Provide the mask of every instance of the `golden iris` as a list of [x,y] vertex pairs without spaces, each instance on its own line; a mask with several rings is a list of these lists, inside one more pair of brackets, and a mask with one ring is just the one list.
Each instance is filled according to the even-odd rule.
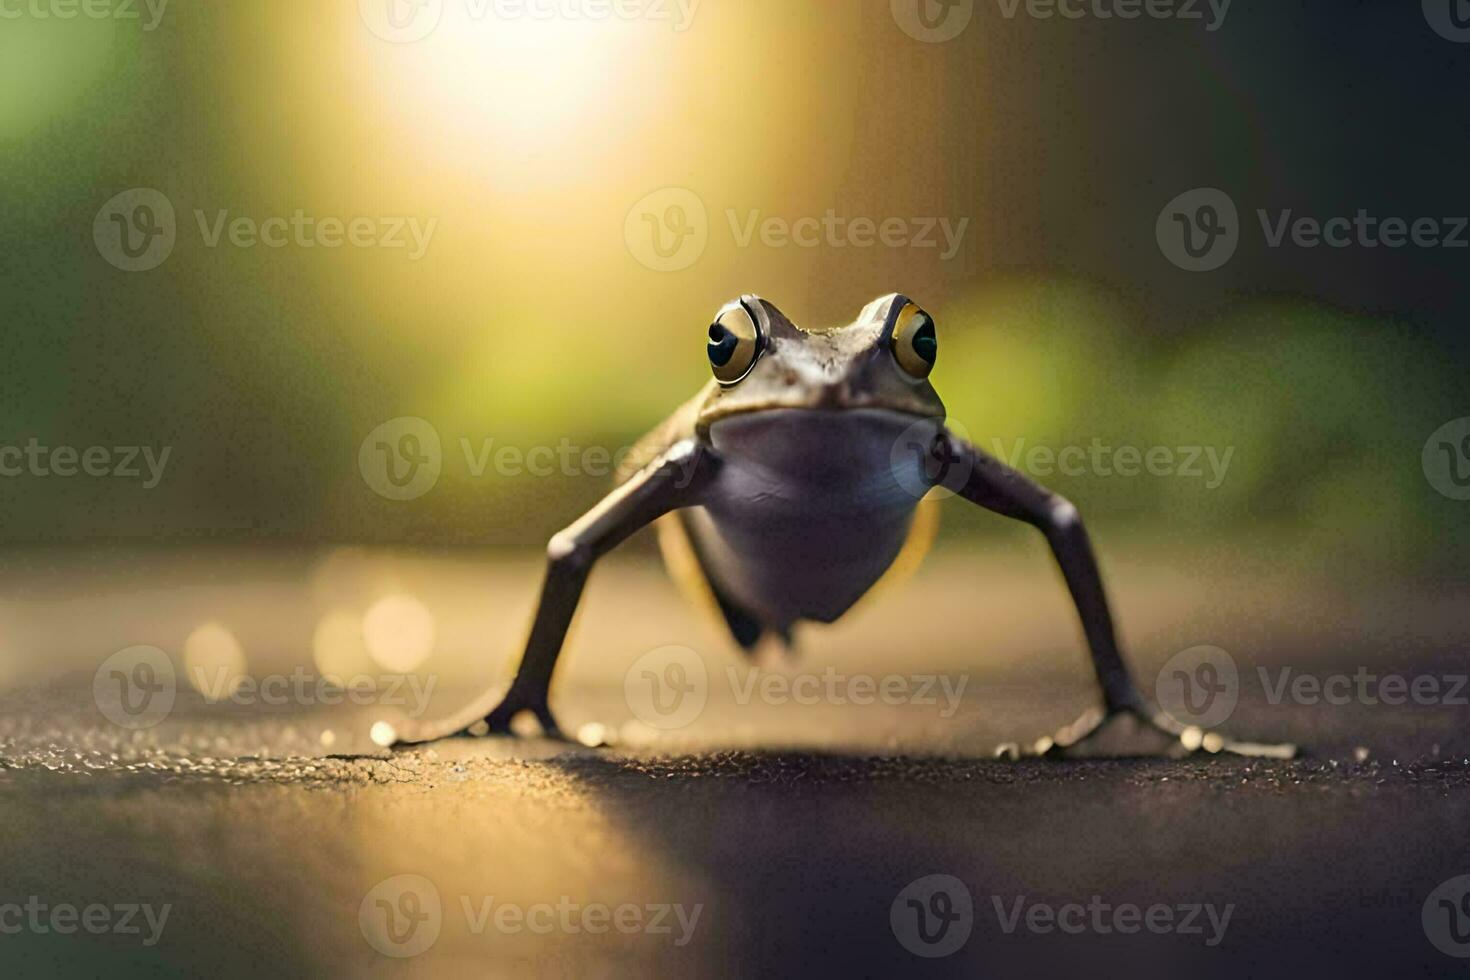
[[752,368],[760,352],[760,335],[756,323],[742,304],[733,304],[723,309],[709,329],[708,355],[715,377],[720,384],[729,385],[740,381]]
[[905,373],[917,379],[927,378],[934,366],[937,356],[937,336],[932,318],[914,304],[908,302],[900,312],[894,326],[892,337],[892,350],[896,360]]

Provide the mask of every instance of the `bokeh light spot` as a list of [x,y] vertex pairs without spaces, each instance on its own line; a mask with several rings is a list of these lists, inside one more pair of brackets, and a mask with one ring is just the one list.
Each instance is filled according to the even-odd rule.
[[184,660],[186,677],[191,685],[211,703],[231,697],[238,690],[246,675],[247,661],[241,644],[229,630],[217,622],[207,622],[195,629],[186,639],[184,645]]
[[380,599],[364,614],[362,630],[369,654],[380,667],[395,673],[408,673],[418,667],[432,651],[435,638],[435,621],[429,610],[417,598],[404,594],[391,594]]

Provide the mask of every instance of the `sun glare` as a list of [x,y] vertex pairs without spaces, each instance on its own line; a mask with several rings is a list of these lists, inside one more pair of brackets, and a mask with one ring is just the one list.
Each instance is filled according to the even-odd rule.
[[[635,65],[640,25],[561,18],[498,18],[490,11],[479,17],[469,5],[446,4],[439,28],[419,42],[388,51],[357,35],[381,85],[393,93],[401,122],[406,122],[421,146],[452,150],[461,157],[466,149],[477,151],[470,158],[507,155],[522,158],[567,149],[601,129],[596,120],[619,99],[616,77]],[[621,126],[637,106],[616,105]]]

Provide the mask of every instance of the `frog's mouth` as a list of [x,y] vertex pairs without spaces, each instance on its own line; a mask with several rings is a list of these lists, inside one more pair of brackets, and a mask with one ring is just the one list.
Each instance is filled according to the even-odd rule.
[[847,407],[839,409],[782,406],[732,413],[708,422],[708,437],[721,457],[753,464],[772,473],[785,474],[804,482],[840,487],[854,487],[868,484],[876,478],[905,474],[922,466],[926,454],[943,425],[943,419],[882,407]]
[[697,424],[701,430],[708,431],[717,423],[742,416],[789,412],[817,412],[832,415],[838,415],[847,412],[885,413],[904,420],[906,425],[921,419],[943,419],[942,409],[936,414],[935,403],[918,396],[895,400],[891,394],[880,396],[855,395],[841,387],[828,387],[806,397],[780,396],[750,401],[738,400],[726,404],[716,403],[701,413]]

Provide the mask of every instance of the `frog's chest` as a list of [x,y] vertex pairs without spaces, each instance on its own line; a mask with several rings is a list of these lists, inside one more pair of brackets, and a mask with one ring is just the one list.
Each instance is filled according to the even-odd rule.
[[920,455],[909,445],[926,446],[925,434],[938,425],[886,411],[853,409],[836,411],[780,410],[735,417],[716,422],[709,436],[723,463],[704,506],[689,512],[687,524],[705,571],[717,588],[768,626],[783,630],[800,619],[834,622],[886,572],[904,545],[924,484]]

